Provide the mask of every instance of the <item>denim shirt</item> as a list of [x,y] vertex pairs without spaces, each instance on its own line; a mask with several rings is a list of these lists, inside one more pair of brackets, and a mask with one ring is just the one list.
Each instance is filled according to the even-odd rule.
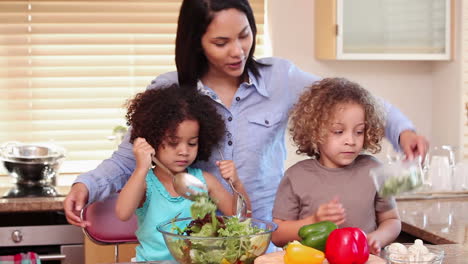
[[[265,58],[257,61],[271,66],[259,67],[260,76],[257,78],[249,72],[250,81],[242,83],[237,90],[230,107],[225,107],[211,88],[199,83],[199,90],[211,97],[219,112],[224,118],[228,132],[219,147],[225,160],[233,160],[252,203],[253,218],[271,220],[272,210],[276,191],[284,172],[284,162],[286,155],[285,134],[288,121],[288,112],[297,100],[302,91],[320,78],[303,71],[287,60],[276,58]],[[80,175],[75,182],[83,182],[89,190],[89,202],[100,200],[123,187],[135,167],[135,162],[132,150],[132,146],[128,141],[130,131],[117,150],[110,158],[103,161],[96,169]],[[397,109],[385,101],[384,106],[387,113],[386,136],[395,148],[399,149],[399,134],[405,130],[414,130],[412,123]],[[193,166],[216,175],[229,191],[229,188],[221,177],[215,161],[222,159],[218,150],[213,150],[209,162],[197,162]],[[170,72],[159,76],[149,85],[148,89],[169,85],[177,82],[177,72]]]

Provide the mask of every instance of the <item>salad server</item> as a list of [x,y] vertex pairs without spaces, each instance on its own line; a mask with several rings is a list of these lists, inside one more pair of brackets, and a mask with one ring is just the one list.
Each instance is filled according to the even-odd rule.
[[[248,212],[247,207],[247,203],[244,197],[233,185],[231,180],[226,180],[229,184],[231,188],[231,189],[234,193],[235,197],[234,202],[235,200],[235,206],[234,204],[235,210],[235,214],[239,219],[247,217]],[[224,157],[220,149],[218,147],[218,151],[220,155],[222,160],[224,160]]]
[[199,194],[203,191],[208,191],[207,187],[204,183],[194,176],[190,174],[185,172],[181,172],[174,175],[170,170],[166,167],[154,156],[151,157],[154,163],[165,171],[173,177],[173,185],[176,192],[180,195],[185,198],[193,201],[198,193]]

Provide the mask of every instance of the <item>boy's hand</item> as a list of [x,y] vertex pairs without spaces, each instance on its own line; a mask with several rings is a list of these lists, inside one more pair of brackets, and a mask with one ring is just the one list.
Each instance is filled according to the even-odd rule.
[[239,182],[239,180],[234,162],[231,160],[220,160],[222,161],[217,161],[216,164],[218,167],[223,178],[229,181],[234,185]]
[[379,255],[381,250],[381,244],[379,240],[375,237],[373,233],[369,233],[368,235],[367,233],[367,239],[370,253],[374,255]]
[[338,197],[336,197],[327,203],[320,205],[315,215],[316,222],[325,221],[329,221],[333,222],[337,225],[339,225],[345,222],[346,218],[345,210],[342,205],[339,201]]
[[143,138],[136,138],[133,143],[133,151],[136,161],[136,167],[139,168],[149,169],[152,165],[151,160],[151,155],[155,155],[155,151],[152,146],[148,144],[146,140]]

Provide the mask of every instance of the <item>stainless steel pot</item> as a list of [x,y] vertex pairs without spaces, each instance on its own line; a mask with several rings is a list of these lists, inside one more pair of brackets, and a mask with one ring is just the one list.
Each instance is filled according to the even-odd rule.
[[0,147],[0,159],[7,172],[13,177],[16,178],[17,184],[40,185],[46,185],[54,182],[60,165],[65,156],[65,151],[61,148],[55,145],[47,144],[23,144],[19,142],[7,142]]

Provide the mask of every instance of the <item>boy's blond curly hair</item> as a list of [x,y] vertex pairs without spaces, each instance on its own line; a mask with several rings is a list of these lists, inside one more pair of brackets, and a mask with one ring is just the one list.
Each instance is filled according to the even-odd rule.
[[311,157],[318,159],[320,155],[318,144],[323,144],[332,118],[334,117],[336,105],[343,103],[355,103],[362,106],[365,112],[365,125],[363,149],[375,154],[381,150],[381,141],[384,135],[384,116],[381,108],[372,95],[358,84],[343,78],[327,78],[316,82],[303,93],[291,111],[290,116],[290,131],[293,141],[298,148],[296,154],[306,154]]

